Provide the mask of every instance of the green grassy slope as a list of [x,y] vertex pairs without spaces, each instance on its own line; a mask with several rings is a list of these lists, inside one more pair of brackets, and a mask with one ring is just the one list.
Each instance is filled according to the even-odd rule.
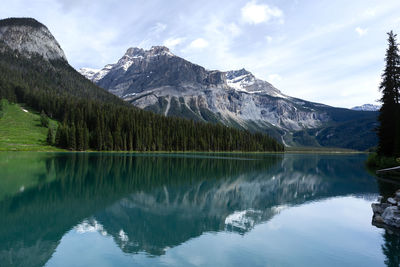
[[[19,151],[60,151],[60,149],[47,145],[46,140],[48,128],[40,126],[40,115],[37,113],[30,110],[26,113],[21,105],[16,104],[12,104],[5,100],[1,100],[0,121],[0,151],[8,151],[12,150]],[[49,120],[52,127],[56,128],[56,121]]]

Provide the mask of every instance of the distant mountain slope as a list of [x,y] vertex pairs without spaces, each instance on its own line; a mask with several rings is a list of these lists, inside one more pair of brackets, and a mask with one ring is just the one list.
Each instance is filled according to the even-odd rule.
[[380,105],[366,104],[360,106],[356,106],[350,109],[353,109],[351,110],[364,111],[379,111],[380,107]]
[[[140,108],[153,111],[168,116],[176,116],[192,119],[197,121],[220,122],[226,125],[249,130],[266,132],[281,140],[288,146],[330,146],[352,148],[363,150],[375,145],[377,141],[375,133],[371,129],[367,129],[371,121],[376,121],[376,114],[331,107],[323,104],[315,103],[285,95],[272,85],[266,81],[261,80],[245,69],[223,72],[215,70],[211,71],[190,62],[171,53],[168,48],[161,46],[155,46],[148,50],[137,48],[129,48],[121,59],[116,64],[108,64],[101,70],[95,73],[87,74],[87,69],[80,72],[97,84],[130,103]],[[333,128],[338,127],[342,128],[341,124],[355,120],[364,131],[359,132],[357,128],[345,128],[349,130],[344,137],[350,141],[342,142],[333,141],[330,133],[325,136],[310,136],[308,132],[312,128],[321,130],[327,127]],[[354,141],[362,134],[366,140],[362,145]],[[358,144],[349,146],[349,142]],[[325,130],[318,133],[323,135]]]

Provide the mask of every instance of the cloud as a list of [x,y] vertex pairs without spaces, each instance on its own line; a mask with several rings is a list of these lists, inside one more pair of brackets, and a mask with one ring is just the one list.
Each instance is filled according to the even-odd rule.
[[208,46],[209,44],[205,39],[201,38],[198,38],[194,40],[189,44],[189,48],[196,49],[202,49]]
[[258,5],[256,1],[251,1],[246,4],[241,10],[242,19],[247,23],[252,24],[257,24],[270,21],[273,19],[280,19],[280,21],[282,21],[283,13],[279,8],[273,7],[268,6],[270,5],[264,4],[259,4]]
[[377,12],[377,9],[375,8],[369,8],[364,11],[365,16],[369,17],[373,17],[376,16]]
[[241,30],[237,25],[238,24],[232,23],[230,23],[227,27],[227,29],[232,36],[235,37],[240,35],[242,31]]
[[163,45],[167,47],[172,49],[183,42],[186,39],[184,38],[170,38],[166,39],[163,43]]
[[272,74],[268,75],[268,81],[271,83],[276,83],[282,80],[282,77],[278,74]]
[[159,22],[155,24],[150,30],[150,32],[156,35],[157,35],[165,31],[167,27],[167,25]]
[[[210,69],[230,70],[244,67],[260,78],[270,81],[286,94],[328,104],[351,107],[355,105],[372,102],[379,97],[378,84],[370,81],[371,77],[380,77],[386,45],[386,31],[399,28],[400,22],[399,10],[400,0],[385,0],[378,4],[374,1],[357,0],[351,1],[342,0],[328,1],[323,5],[316,5],[314,1],[231,0],[211,1],[183,1],[179,0],[163,1],[121,0],[117,6],[113,0],[92,1],[88,0],[44,0],[38,1],[14,0],[7,2],[7,8],[0,9],[0,17],[33,17],[46,24],[57,39],[65,52],[69,61],[75,68],[85,67],[102,68],[105,64],[115,62],[121,57],[128,47],[137,46],[145,48],[160,44],[168,45],[177,55]],[[337,88],[357,92],[358,96],[340,97],[341,93]],[[277,77],[272,74],[282,75],[282,80],[274,81]],[[369,87],[365,87],[362,81],[369,81]],[[278,25],[284,19],[286,25]],[[345,57],[347,64],[342,64]]]
[[368,30],[369,29],[364,28],[366,29],[360,28],[362,27],[358,27],[356,28],[355,29],[355,30],[358,34],[359,36],[363,36],[367,34]]

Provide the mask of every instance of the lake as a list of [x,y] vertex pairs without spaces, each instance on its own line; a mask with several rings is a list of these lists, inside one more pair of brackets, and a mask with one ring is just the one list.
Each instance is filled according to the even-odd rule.
[[364,168],[365,154],[332,155],[328,154],[140,154],[118,153],[64,153],[0,152],[0,266],[231,266],[400,266],[400,235],[373,226],[371,204],[380,195],[390,196],[400,185],[379,180]]

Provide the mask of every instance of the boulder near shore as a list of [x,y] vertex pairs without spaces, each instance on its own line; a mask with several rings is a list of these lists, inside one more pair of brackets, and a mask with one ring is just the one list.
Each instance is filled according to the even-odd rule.
[[388,226],[391,228],[395,228],[400,230],[400,190],[397,190],[394,197],[390,197],[385,201],[383,197],[380,196],[378,199],[379,203],[373,203],[371,204],[373,212],[373,218],[372,223],[379,227],[383,227]]

